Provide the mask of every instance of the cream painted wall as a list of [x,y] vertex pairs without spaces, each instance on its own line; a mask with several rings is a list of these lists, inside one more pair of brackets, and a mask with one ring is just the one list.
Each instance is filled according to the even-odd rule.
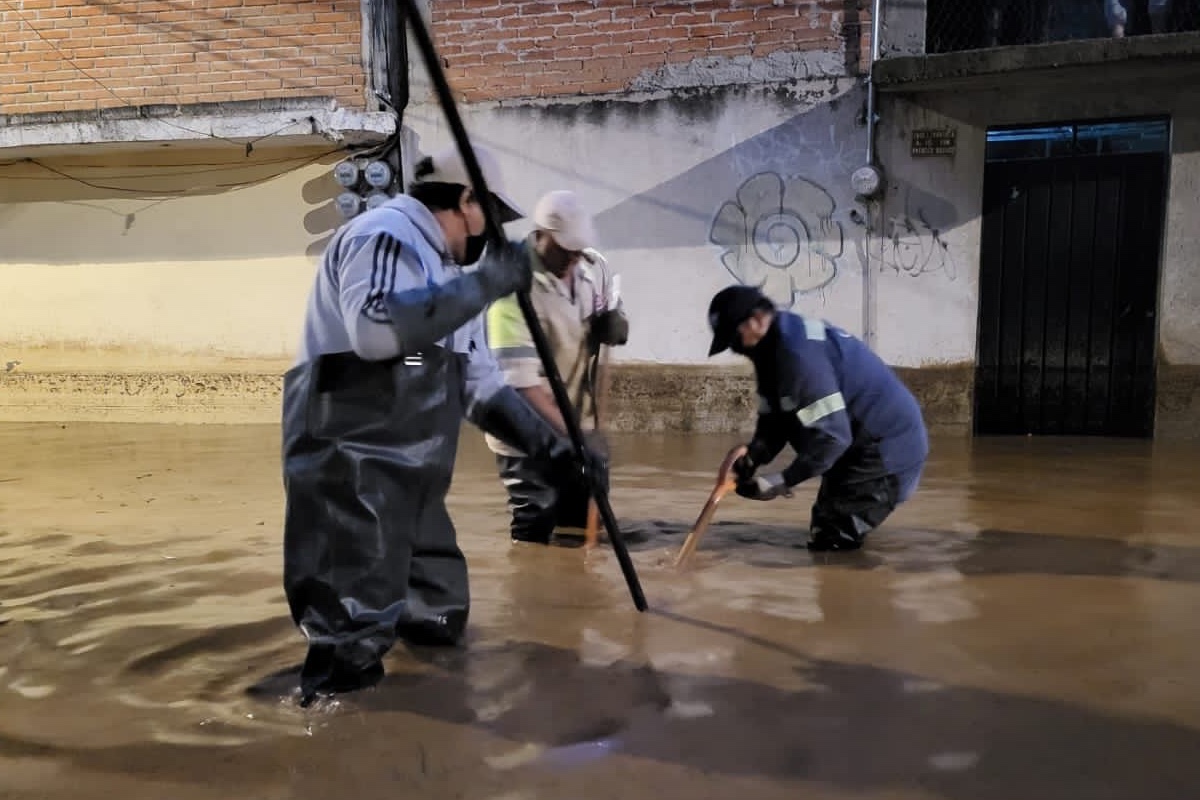
[[295,347],[312,272],[307,259],[301,256],[264,259],[201,261],[162,261],[114,264],[0,265],[0,291],[7,300],[0,327],[6,354],[11,345],[20,359],[22,350],[49,346],[68,351],[80,349],[81,365],[92,361],[87,351],[102,359],[104,350],[126,350],[135,361],[139,353],[147,355],[174,353],[242,358],[289,358]]
[[[1194,92],[1180,94],[1177,87],[1109,81],[1100,89],[1066,91],[1060,86],[1025,86],[1019,95],[998,90],[921,95],[903,99],[887,97],[884,104],[880,152],[892,186],[888,214],[905,214],[903,193],[912,188],[919,200],[909,205],[908,213],[926,203],[941,210],[952,209],[948,216],[931,216],[947,257],[958,269],[960,289],[945,294],[937,284],[920,283],[922,291],[900,302],[881,289],[879,307],[881,318],[894,317],[889,325],[880,324],[881,351],[897,359],[945,351],[961,361],[975,359],[983,176],[986,133],[988,126],[1158,115],[1169,115],[1172,126],[1169,183],[1160,272],[1158,328],[1159,348],[1167,363],[1178,365],[1200,364],[1200,275],[1196,255],[1200,250],[1200,229],[1195,222],[1200,179],[1200,110]],[[951,127],[958,131],[958,152],[954,157],[912,158],[908,152],[911,129]],[[918,325],[904,319],[909,308]],[[926,239],[933,239],[927,228],[918,225]],[[891,315],[891,309],[907,311]],[[888,280],[900,281],[894,273]]]
[[1200,198],[1200,111],[1193,100],[1186,114],[1176,118],[1174,136],[1175,143],[1169,180],[1169,190],[1160,295],[1159,339],[1161,348],[1168,361],[1175,364],[1200,364],[1200,226],[1197,222]]
[[[539,102],[461,108],[472,141],[495,149],[505,172],[509,193],[530,212],[543,192],[566,187],[579,193],[597,220],[601,248],[622,278],[622,292],[631,320],[630,344],[613,351],[613,361],[628,363],[717,364],[742,363],[735,355],[708,359],[707,306],[713,294],[737,280],[722,263],[722,249],[709,241],[712,225],[726,202],[739,200],[739,187],[758,174],[777,175],[785,188],[783,199],[752,201],[761,206],[775,204],[774,233],[769,224],[747,234],[747,242],[778,248],[781,262],[800,252],[790,271],[800,289],[792,305],[795,310],[825,317],[858,334],[862,328],[862,271],[866,255],[862,223],[868,210],[854,200],[848,176],[865,159],[865,127],[858,122],[865,96],[850,80],[822,79],[787,87],[703,91],[666,97],[551,104]],[[451,142],[439,108],[425,104],[405,114],[423,153]],[[757,275],[771,275],[772,287],[787,286],[787,271],[765,269],[749,247],[744,254]],[[508,227],[511,235],[522,235],[530,226],[520,221]],[[759,221],[773,215],[760,208]]]
[[[975,361],[976,354],[981,188],[986,131],[960,127],[957,122],[925,107],[888,103],[876,144],[887,184],[870,250],[875,289],[876,349],[888,363],[914,367]],[[910,154],[910,131],[918,128],[935,129],[948,127],[957,129],[956,155],[912,158]]]
[[[800,290],[791,307],[862,332],[866,264],[876,347],[888,362],[906,367],[974,360],[983,150],[987,124],[1171,112],[1174,119],[1170,198],[1162,262],[1160,343],[1169,363],[1200,364],[1200,280],[1194,257],[1200,242],[1193,209],[1200,180],[1200,115],[1191,99],[1131,93],[1026,91],[1018,103],[1001,91],[923,96],[919,102],[884,96],[879,147],[889,191],[881,208],[868,209],[852,197],[847,176],[863,159],[862,92],[846,81],[827,80],[785,90],[715,90],[690,96],[574,104],[464,107],[473,138],[498,150],[516,199],[530,210],[542,192],[562,186],[578,190],[596,215],[603,248],[621,277],[634,328],[630,345],[613,353],[616,361],[673,364],[737,363],[732,356],[707,360],[705,308],[713,293],[736,280],[709,237],[720,211],[756,176],[775,174],[785,187],[780,238],[758,231],[758,244],[790,252],[787,231],[802,227],[805,254],[790,271]],[[105,155],[95,152],[33,163],[0,163],[0,364],[21,360],[21,368],[148,368],[224,360],[263,361],[273,370],[294,352],[316,259],[337,221],[330,170],[339,156],[315,150],[256,149],[248,159],[238,148],[169,149]],[[912,128],[945,126],[959,130],[955,157],[913,159],[907,152]],[[425,152],[448,141],[439,110],[422,105],[407,115]],[[109,189],[90,188],[56,173],[66,174]],[[518,222],[509,232],[519,236],[529,226]]]
[[329,173],[338,156],[325,150],[256,149],[248,158],[240,149],[169,150],[111,155],[96,152],[0,167],[0,359],[20,362],[23,370],[74,368],[156,368],[226,359],[287,361],[295,350],[319,248],[339,218],[329,201],[338,188]]
[[[862,327],[862,273],[866,208],[855,202],[847,178],[865,154],[865,129],[859,121],[865,96],[852,80],[828,78],[785,87],[701,91],[693,95],[574,103],[463,107],[472,137],[498,151],[509,177],[511,193],[529,210],[547,190],[566,187],[579,190],[597,218],[602,248],[620,275],[633,326],[630,345],[614,352],[615,361],[676,364],[739,363],[732,355],[708,360],[706,308],[713,293],[737,280],[721,257],[751,279],[770,277],[775,296],[859,333]],[[3,167],[5,196],[0,197],[0,290],[10,309],[0,316],[0,344],[26,367],[133,365],[237,359],[287,360],[294,350],[319,245],[338,219],[328,202],[337,189],[329,174],[336,156],[248,188],[220,189],[214,184],[243,182],[293,167],[316,152],[257,151],[247,164],[240,152],[172,150],[139,154],[136,168],[124,156],[79,155],[47,166],[98,184],[161,190],[191,188],[187,195],[162,199],[91,189],[33,165]],[[449,141],[438,108],[422,105],[405,114],[425,153]],[[712,243],[713,224],[724,207],[739,223],[720,229],[745,239],[741,255]],[[766,267],[763,256],[793,262],[789,271]],[[521,236],[530,226],[517,222],[508,232]]]

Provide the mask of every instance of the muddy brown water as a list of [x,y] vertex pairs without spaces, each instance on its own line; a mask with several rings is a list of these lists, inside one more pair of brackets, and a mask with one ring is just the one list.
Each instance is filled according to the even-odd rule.
[[921,491],[857,554],[813,557],[799,546],[815,486],[766,505],[728,496],[686,574],[667,566],[706,498],[731,436],[616,438],[612,504],[625,529],[652,610],[635,613],[612,551],[510,545],[500,484],[479,434],[468,430],[450,503],[471,568],[473,605],[468,643],[457,651],[394,649],[380,687],[300,710],[293,693],[304,641],[290,623],[281,587],[279,440],[272,426],[0,425],[0,798],[453,798],[523,800],[595,797],[1145,800],[1195,796],[1200,767],[1200,446],[1124,441],[938,439]]

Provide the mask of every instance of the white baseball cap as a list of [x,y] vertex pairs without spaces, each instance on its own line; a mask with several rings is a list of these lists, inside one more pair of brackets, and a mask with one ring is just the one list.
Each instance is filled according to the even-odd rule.
[[[478,162],[489,191],[497,202],[501,216],[500,223],[504,224],[525,217],[524,211],[507,195],[503,175],[498,161],[489,148],[472,144],[472,149]],[[414,183],[445,183],[462,185],[468,187],[472,185],[467,168],[456,145],[452,144],[430,155],[433,171],[414,178]]]
[[597,238],[592,218],[583,207],[576,194],[568,190],[559,190],[547,193],[538,201],[533,213],[533,221],[536,228],[549,233],[561,248],[575,252],[595,248]]

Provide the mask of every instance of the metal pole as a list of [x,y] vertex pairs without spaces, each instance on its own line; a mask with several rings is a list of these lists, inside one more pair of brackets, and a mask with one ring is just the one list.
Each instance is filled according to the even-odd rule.
[[[871,36],[870,63],[868,69],[867,124],[867,144],[866,148],[867,164],[873,167],[877,166],[876,140],[877,90],[874,78],[874,67],[879,59],[883,8],[883,0],[874,0],[871,15]],[[880,211],[880,199],[868,200],[866,228],[865,232],[867,256],[863,274],[863,338],[868,347],[874,348],[875,334],[873,321],[874,305],[874,272],[871,266],[871,233],[874,225],[882,225],[882,215]]]
[[[473,151],[430,35],[415,0],[403,0],[403,6],[450,128],[471,180],[473,191],[485,213],[486,229],[489,243],[495,246],[506,246],[505,236],[480,167]],[[581,467],[586,470],[585,447],[582,431],[528,293],[520,291],[517,295],[519,305],[564,421]],[[645,612],[647,605],[638,577],[610,505],[605,487],[592,474],[585,474],[637,610]]]
[[876,89],[873,75],[875,63],[879,60],[882,17],[883,0],[874,0],[872,10],[870,63],[868,69],[867,128],[867,163],[874,166],[876,162],[875,143]]

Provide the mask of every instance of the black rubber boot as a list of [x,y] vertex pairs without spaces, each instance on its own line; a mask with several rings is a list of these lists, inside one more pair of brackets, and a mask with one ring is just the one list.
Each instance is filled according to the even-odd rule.
[[557,493],[528,457],[496,456],[500,476],[508,494],[508,506],[511,516],[510,530],[512,541],[549,545],[556,523],[555,506]]
[[876,448],[870,445],[851,448],[824,476],[812,511],[809,540],[806,545],[809,550],[814,552],[858,550],[862,547],[868,534],[888,518],[898,504],[899,484],[897,477],[884,472]]
[[851,551],[860,549],[865,541],[865,533],[860,537],[855,537],[840,530],[820,527],[813,527],[810,531],[810,536],[806,544],[807,550],[815,552],[842,551]]
[[587,489],[580,480],[575,480],[573,476],[557,481],[553,476],[554,467],[527,457],[498,456],[496,458],[502,480],[508,493],[508,506],[512,516],[511,533],[513,541],[547,545],[551,543],[556,527],[584,528],[586,524],[587,508],[589,497]]
[[284,378],[283,427],[283,469],[286,494],[284,538],[284,585],[292,618],[308,641],[308,654],[301,672],[302,699],[371,686],[383,675],[382,658],[407,631],[452,643],[461,637],[469,612],[468,570],[444,501],[453,475],[461,421],[465,356],[433,347],[415,364],[403,359],[369,363],[350,353],[328,355],[289,371]]

